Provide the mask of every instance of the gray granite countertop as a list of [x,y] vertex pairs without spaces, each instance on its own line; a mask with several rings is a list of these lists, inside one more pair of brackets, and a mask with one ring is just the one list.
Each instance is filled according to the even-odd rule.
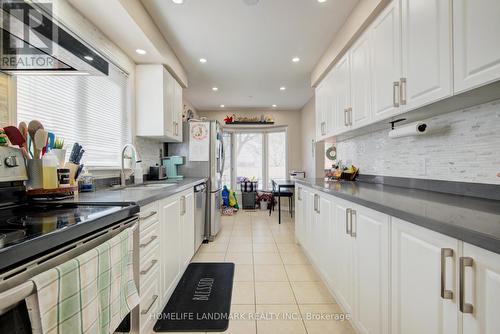
[[134,186],[118,189],[107,189],[86,193],[79,193],[75,198],[61,201],[63,203],[95,203],[118,204],[128,203],[143,206],[155,201],[165,198],[193,187],[198,184],[205,182],[207,178],[185,178],[181,180],[172,181],[172,180],[149,182],[145,184],[172,184],[174,185],[163,188],[146,188],[138,187],[134,190]]
[[321,179],[296,180],[298,184],[302,184],[326,193],[361,205],[389,215],[424,227],[491,251],[500,254],[500,201],[421,190],[366,182],[332,181],[325,181]]

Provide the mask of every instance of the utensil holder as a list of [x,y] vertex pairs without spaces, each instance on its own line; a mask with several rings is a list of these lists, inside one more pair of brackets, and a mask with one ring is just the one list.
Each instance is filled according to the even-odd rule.
[[39,189],[43,188],[43,164],[41,159],[29,159],[27,160],[28,164],[28,178],[27,185],[28,189]]
[[77,184],[76,178],[75,178],[77,170],[78,170],[79,166],[79,165],[69,162],[65,164],[65,168],[69,169],[70,171],[70,185],[72,186],[76,186]]
[[58,160],[58,162],[59,168],[60,168],[64,167],[66,154],[66,149],[52,149],[51,152],[53,152]]

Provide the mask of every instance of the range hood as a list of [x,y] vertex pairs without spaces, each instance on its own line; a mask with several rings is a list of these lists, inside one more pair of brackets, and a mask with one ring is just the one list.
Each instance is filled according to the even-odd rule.
[[0,0],[1,5],[0,18],[0,70],[6,73],[14,75],[35,75],[64,74],[75,75],[79,74],[88,75],[109,75],[109,63],[94,50],[53,19],[51,3],[29,3],[18,0]]

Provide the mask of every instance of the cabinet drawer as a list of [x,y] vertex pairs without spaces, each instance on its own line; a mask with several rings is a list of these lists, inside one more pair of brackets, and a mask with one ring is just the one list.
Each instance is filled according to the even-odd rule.
[[148,281],[153,274],[158,271],[159,265],[159,260],[160,248],[158,242],[155,242],[155,244],[148,252],[144,252],[140,255],[139,268],[139,279],[140,283],[141,291],[143,290],[143,284]]
[[159,206],[158,202],[156,202],[141,208],[140,216],[139,218],[139,222],[140,230],[141,232],[146,229],[153,224],[159,221]]
[[144,254],[146,253],[156,245],[158,244],[159,240],[160,231],[159,228],[159,223],[156,223],[151,225],[146,229],[145,230],[140,232],[139,245],[139,250],[140,254]]
[[150,333],[156,321],[156,314],[155,314],[158,310],[160,305],[159,284],[158,280],[153,278],[158,277],[159,273],[158,269],[156,269],[153,274],[152,280],[148,280],[144,286],[147,289],[141,290],[139,313],[140,317],[140,333]]

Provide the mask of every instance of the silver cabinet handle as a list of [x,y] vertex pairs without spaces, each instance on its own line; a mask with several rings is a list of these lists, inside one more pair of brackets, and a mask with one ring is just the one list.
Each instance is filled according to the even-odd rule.
[[139,221],[143,221],[157,214],[157,211],[151,211],[150,213],[145,216],[139,217]]
[[158,298],[158,295],[154,295],[151,297],[153,297],[151,302],[149,306],[145,309],[141,311],[141,315],[145,315],[145,314],[149,313],[150,310]]
[[314,194],[313,203],[313,208],[316,213],[317,211],[317,194]]
[[394,83],[393,81],[393,106],[397,108],[398,106],[399,108],[399,98],[398,98],[400,94],[399,87],[400,84],[399,81],[395,81]]
[[149,246],[152,242],[158,238],[159,237],[155,235],[151,237],[149,241],[144,244],[140,244],[139,247],[141,248],[145,248]]
[[349,125],[352,126],[353,124],[352,108],[353,107],[349,107],[348,110],[349,121]]
[[[350,209],[350,233],[351,237],[356,238],[357,232],[354,230],[355,226],[357,231],[357,213],[356,210]],[[354,222],[353,216],[354,218],[355,216],[356,221]]]
[[345,109],[344,110],[344,125],[347,127],[349,125],[348,120],[348,108],[347,108]]
[[181,204],[181,215],[184,215],[186,212],[186,198],[185,196],[181,196],[180,200]]
[[442,248],[441,251],[441,298],[445,299],[449,299],[452,300],[453,298],[453,291],[449,290],[446,290],[446,258],[453,258],[454,253],[453,249],[447,248]]
[[346,233],[347,235],[351,235],[351,227],[350,223],[351,215],[351,209],[346,209],[346,215],[345,219]]
[[158,261],[156,260],[152,260],[150,265],[147,269],[143,270],[140,271],[140,275],[147,275],[149,271],[153,268],[154,268],[154,267]]
[[302,189],[303,188],[299,187],[297,189],[297,193],[298,197],[297,195],[299,201],[302,201],[301,193]]
[[321,125],[321,133],[323,136],[326,135],[326,122],[322,122]]
[[406,105],[407,101],[406,95],[407,79],[405,78],[401,78],[400,81],[401,82],[400,87],[400,100],[401,105]]
[[473,267],[474,262],[472,258],[468,257],[461,257],[460,259],[459,282],[460,280],[459,287],[459,292],[460,296],[459,301],[459,308],[462,313],[470,314],[473,313],[474,309],[473,305],[465,302],[465,267]]
[[320,213],[320,198],[318,194],[317,197],[317,209],[316,211],[319,215]]

